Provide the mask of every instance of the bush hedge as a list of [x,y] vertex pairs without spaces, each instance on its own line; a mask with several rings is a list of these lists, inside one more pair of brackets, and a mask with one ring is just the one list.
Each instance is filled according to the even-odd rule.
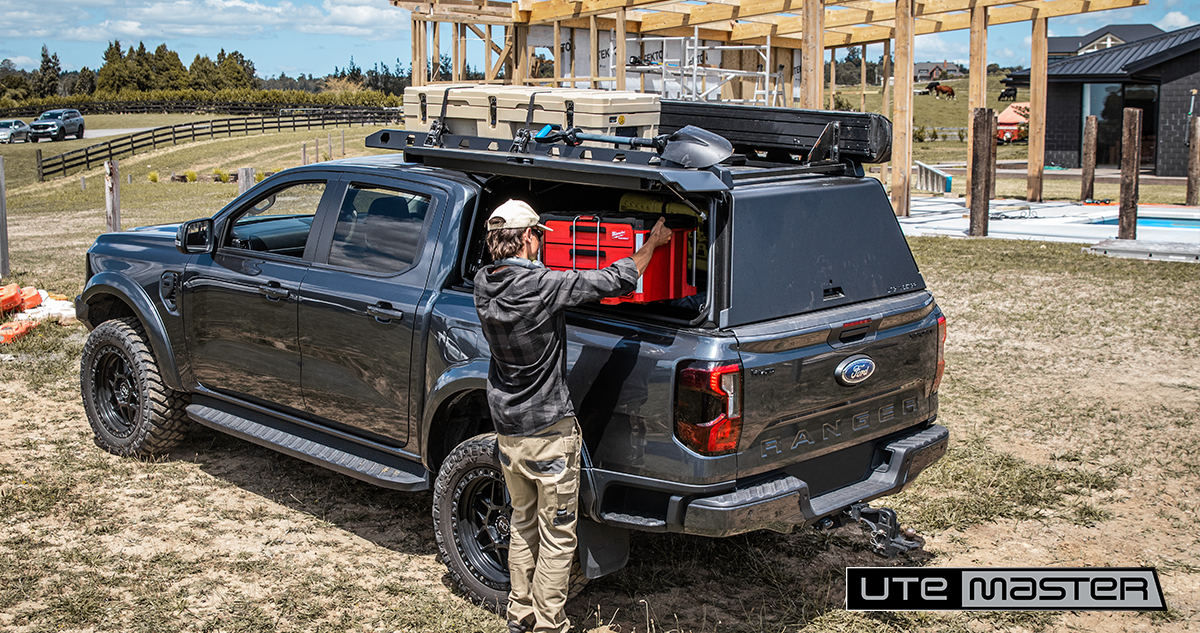
[[33,107],[44,109],[110,102],[155,102],[172,101],[206,104],[276,104],[290,106],[344,106],[367,107],[398,107],[402,105],[402,97],[371,90],[312,93],[300,91],[238,89],[234,90],[207,91],[187,89],[183,90],[169,90],[104,92],[98,91],[91,95],[79,95],[24,99],[19,102],[9,99],[0,100],[0,109]]

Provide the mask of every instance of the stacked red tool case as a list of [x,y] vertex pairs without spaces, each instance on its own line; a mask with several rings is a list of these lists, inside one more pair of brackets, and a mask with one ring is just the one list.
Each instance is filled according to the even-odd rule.
[[[566,270],[603,268],[622,258],[630,256],[641,247],[660,215],[622,212],[573,215],[543,214],[541,219],[552,231],[546,233],[543,254],[544,264],[551,269]],[[606,304],[612,305],[624,302],[641,303],[678,299],[697,294],[693,279],[689,277],[688,240],[697,228],[695,219],[687,216],[668,214],[666,225],[673,233],[669,244],[656,250],[645,274],[640,278],[634,293],[601,301]]]

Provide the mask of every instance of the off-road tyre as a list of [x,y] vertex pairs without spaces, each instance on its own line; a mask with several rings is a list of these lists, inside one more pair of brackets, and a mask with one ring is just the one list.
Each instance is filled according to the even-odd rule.
[[63,141],[66,135],[64,127],[60,127],[53,137],[53,141]]
[[80,125],[75,135],[77,140],[78,139],[84,139],[85,127],[84,125]]
[[188,403],[186,396],[166,386],[142,325],[135,317],[107,321],[95,328],[89,336],[82,353],[80,376],[82,401],[98,447],[116,455],[142,458],[170,451],[184,439],[190,423],[184,410]]
[[[510,587],[507,564],[508,526],[512,511],[499,460],[499,453],[495,433],[487,433],[467,440],[457,446],[445,459],[435,480],[432,510],[435,536],[441,560],[447,566],[452,583],[471,600],[502,615],[505,611]],[[587,582],[577,554],[572,566],[568,600],[580,593]],[[467,511],[471,506],[483,512],[484,516],[474,514],[472,518]],[[494,530],[475,530],[481,521]],[[499,534],[500,541],[492,541],[491,534]]]

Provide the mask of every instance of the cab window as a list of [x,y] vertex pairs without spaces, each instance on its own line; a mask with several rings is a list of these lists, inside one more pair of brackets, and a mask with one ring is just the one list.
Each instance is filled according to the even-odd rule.
[[309,182],[291,185],[262,196],[243,209],[235,219],[223,246],[289,257],[302,258],[316,212],[326,189],[326,182]]

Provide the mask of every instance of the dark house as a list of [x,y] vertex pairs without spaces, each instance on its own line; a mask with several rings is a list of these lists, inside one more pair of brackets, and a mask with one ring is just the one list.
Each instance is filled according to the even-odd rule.
[[1048,59],[1052,62],[1067,57],[1071,57],[1130,43],[1163,34],[1163,30],[1153,24],[1131,24],[1129,25],[1110,25],[1081,36],[1057,36],[1048,38]]
[[[1123,109],[1129,107],[1143,109],[1141,162],[1144,169],[1161,176],[1185,176],[1187,168],[1186,144],[1189,112],[1193,110],[1195,91],[1200,88],[1200,24],[1134,42],[1051,62],[1048,68],[1046,163],[1069,167],[1080,167],[1084,121],[1089,114],[1098,116],[1097,165],[1119,165],[1121,146]],[[1011,74],[1004,82],[1012,85],[1029,85],[1029,70]]]

